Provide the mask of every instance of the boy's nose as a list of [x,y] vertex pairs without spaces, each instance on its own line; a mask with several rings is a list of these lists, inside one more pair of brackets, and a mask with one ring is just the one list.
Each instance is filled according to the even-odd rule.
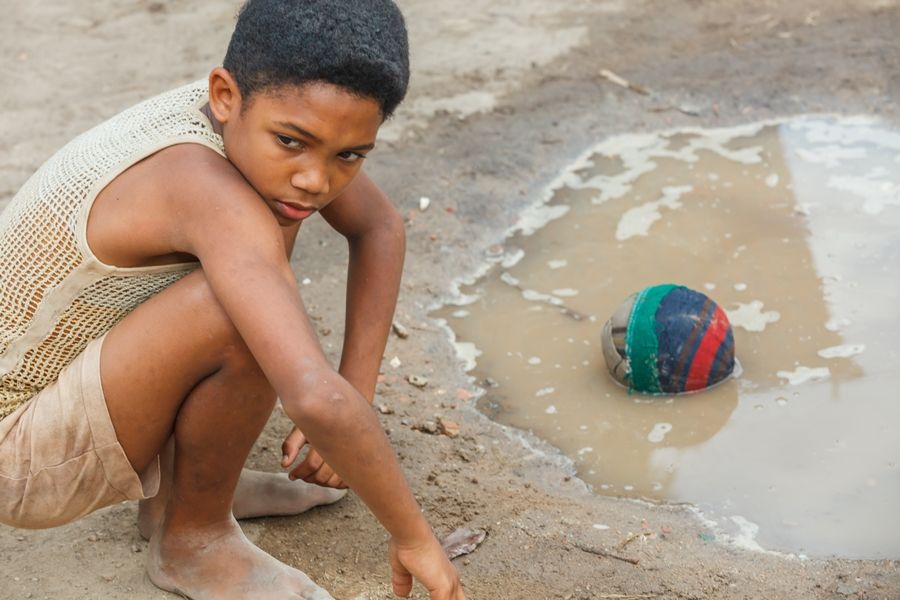
[[291,185],[295,188],[303,191],[311,195],[317,195],[326,194],[329,190],[329,177],[326,169],[322,167],[307,167],[294,173],[291,178]]

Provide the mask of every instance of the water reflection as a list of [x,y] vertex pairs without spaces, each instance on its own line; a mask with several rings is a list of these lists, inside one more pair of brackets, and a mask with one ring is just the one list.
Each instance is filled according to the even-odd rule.
[[[510,238],[489,275],[464,291],[471,303],[441,310],[460,341],[472,343],[480,352],[473,375],[498,382],[481,400],[481,408],[502,422],[534,431],[576,459],[582,477],[604,493],[694,502],[720,515],[740,515],[760,525],[759,543],[787,551],[862,557],[900,556],[900,543],[882,527],[900,498],[900,444],[889,428],[900,416],[895,390],[900,380],[895,342],[900,332],[894,313],[900,295],[900,187],[894,174],[900,165],[900,136],[863,121],[800,121],[716,131],[690,130],[670,134],[625,136],[604,142],[562,176],[551,201],[536,214],[523,216],[522,231]],[[705,393],[674,398],[633,397],[610,380],[603,365],[599,336],[603,322],[627,295],[646,286],[671,281],[705,292],[730,312],[743,375]],[[540,229],[533,219],[552,218]]]

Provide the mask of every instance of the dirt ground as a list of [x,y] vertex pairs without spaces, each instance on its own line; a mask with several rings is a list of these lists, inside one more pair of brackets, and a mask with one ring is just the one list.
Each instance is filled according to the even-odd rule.
[[[428,317],[428,311],[453,296],[457,282],[476,273],[490,245],[499,243],[524,207],[543,200],[546,184],[585,148],[612,134],[685,125],[717,126],[803,113],[869,114],[898,126],[900,3],[895,0],[668,0],[572,0],[565,2],[522,0],[402,0],[412,39],[414,80],[407,103],[384,129],[381,144],[366,167],[408,217],[408,258],[397,318],[411,331],[408,340],[392,336],[385,356],[403,361],[397,370],[385,364],[377,401],[394,411],[380,416],[426,513],[439,534],[464,526],[487,529],[488,538],[473,554],[456,560],[469,598],[525,599],[578,598],[787,599],[900,598],[900,568],[895,561],[805,560],[743,550],[715,536],[690,507],[656,505],[596,496],[576,477],[569,462],[533,436],[492,423],[473,408],[476,384],[467,378],[445,333]],[[93,0],[89,2],[0,0],[0,205],[6,202],[34,169],[66,140],[140,99],[202,76],[221,61],[238,2],[234,0]],[[134,525],[135,506],[122,504],[58,530],[33,532],[0,528],[0,564],[5,575],[0,598],[164,598],[143,575],[144,545]],[[263,549],[307,572],[340,599],[391,598],[384,531],[352,494],[336,505],[298,517],[248,521],[244,529]],[[340,347],[346,246],[319,221],[306,226],[293,263],[326,351],[336,360]],[[250,459],[255,466],[274,470],[287,419],[276,413]],[[439,414],[462,425],[458,438],[422,433],[410,427]],[[651,90],[649,96],[615,85],[599,74],[606,68]],[[428,377],[429,385],[420,390],[403,379],[412,374]],[[417,208],[422,195],[433,201],[426,212]]]

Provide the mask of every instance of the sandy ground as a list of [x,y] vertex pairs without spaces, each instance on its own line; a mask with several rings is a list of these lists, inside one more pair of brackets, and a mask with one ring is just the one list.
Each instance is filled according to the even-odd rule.
[[[413,44],[414,81],[407,104],[384,130],[382,144],[366,167],[408,217],[409,254],[398,317],[412,332],[406,341],[392,336],[385,356],[399,356],[404,366],[386,370],[377,400],[395,411],[381,417],[428,517],[440,534],[461,526],[485,528],[490,534],[474,554],[456,560],[470,598],[792,598],[900,598],[900,569],[894,561],[802,560],[743,550],[713,536],[689,507],[653,505],[592,495],[564,459],[538,440],[490,422],[473,408],[475,384],[467,379],[444,332],[428,318],[428,310],[453,296],[456,281],[476,273],[490,244],[498,243],[524,207],[540,200],[551,177],[587,147],[611,134],[686,125],[729,125],[771,117],[817,112],[877,115],[888,125],[898,126],[900,4],[894,0],[699,1],[499,1],[403,0]],[[203,76],[223,55],[237,3],[233,0],[117,0],[20,2],[3,0],[0,39],[0,203],[4,203],[40,163],[69,138],[144,97]],[[143,576],[144,545],[133,524],[134,505],[109,508],[68,527],[41,533],[0,528],[0,560],[4,575],[3,598],[164,598]],[[247,533],[270,553],[305,570],[340,599],[390,598],[384,531],[352,495],[337,505],[297,517],[246,522]],[[308,303],[330,357],[339,356],[346,247],[320,222],[305,230],[293,260]],[[253,465],[274,470],[287,419],[276,413],[251,458]],[[409,426],[438,415],[460,422],[462,434],[455,439],[418,432]],[[598,73],[605,67],[654,91],[649,97],[612,84]],[[403,381],[408,374],[427,376],[430,385],[420,390]],[[433,200],[428,212],[417,210],[421,195]]]

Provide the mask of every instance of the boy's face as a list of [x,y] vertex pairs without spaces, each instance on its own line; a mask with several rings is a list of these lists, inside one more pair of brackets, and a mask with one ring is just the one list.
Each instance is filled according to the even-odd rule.
[[216,78],[216,70],[210,77],[210,109],[223,128],[222,133],[228,158],[261,196],[282,226],[294,225],[324,207],[340,194],[358,172],[366,155],[374,146],[377,131],[383,121],[379,105],[375,100],[352,95],[342,88],[326,83],[315,83],[300,87],[292,85],[254,94],[248,106],[244,106],[232,79]]

